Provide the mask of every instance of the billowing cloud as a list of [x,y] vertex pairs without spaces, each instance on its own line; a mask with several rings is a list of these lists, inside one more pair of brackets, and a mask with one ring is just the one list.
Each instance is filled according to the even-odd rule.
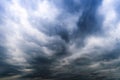
[[1,0],[0,3],[0,60],[1,58],[0,65],[0,75],[1,79],[6,80],[11,79],[16,80],[23,79],[28,80],[26,79],[32,80],[36,79],[41,80],[39,79],[61,80],[65,79],[66,80],[74,80],[74,79],[78,80],[82,79],[83,80],[110,80],[120,79],[119,74],[119,63],[120,59],[119,48],[120,39],[119,34],[120,29],[119,14],[119,0],[99,0],[101,1],[93,0],[53,0],[24,0],[26,1],[18,0]]

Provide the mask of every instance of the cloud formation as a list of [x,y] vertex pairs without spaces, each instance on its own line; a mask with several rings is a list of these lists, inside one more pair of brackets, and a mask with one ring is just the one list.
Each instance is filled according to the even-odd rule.
[[120,59],[119,48],[120,39],[119,34],[120,29],[119,14],[119,0],[99,0],[101,1],[93,0],[53,0],[40,0],[36,1],[32,0],[24,0],[26,1],[18,0],[1,0],[0,3],[0,60],[1,58],[0,65],[0,75],[1,79],[5,80],[9,79],[16,80],[23,79],[28,80],[26,79],[32,80],[36,79],[64,80],[62,79],[69,80],[74,80],[74,79],[78,80],[82,79],[83,80],[111,80],[120,79],[119,74],[119,63]]

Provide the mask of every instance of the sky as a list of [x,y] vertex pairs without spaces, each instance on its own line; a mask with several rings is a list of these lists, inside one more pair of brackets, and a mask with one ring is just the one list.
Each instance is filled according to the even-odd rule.
[[120,14],[119,16],[120,8],[119,10],[120,4],[120,0],[0,0],[0,80],[119,80],[120,78],[120,32]]

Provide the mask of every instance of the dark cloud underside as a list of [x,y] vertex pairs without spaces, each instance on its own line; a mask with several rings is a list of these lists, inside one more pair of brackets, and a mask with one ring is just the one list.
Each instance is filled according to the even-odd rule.
[[116,80],[120,79],[120,70],[119,66],[120,62],[120,53],[119,47],[120,39],[119,35],[120,27],[119,29],[120,24],[119,19],[119,10],[118,8],[120,4],[118,0],[60,0],[40,0],[36,1],[32,0],[24,0],[26,1],[18,0],[1,0],[0,3],[0,80]]

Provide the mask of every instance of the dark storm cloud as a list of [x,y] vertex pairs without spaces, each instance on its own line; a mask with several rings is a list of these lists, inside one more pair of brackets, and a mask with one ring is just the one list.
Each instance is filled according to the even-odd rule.
[[79,34],[85,35],[83,34],[88,34],[86,35],[93,33],[93,34],[96,33],[102,29],[100,28],[102,28],[100,24],[103,24],[98,22],[100,22],[99,19],[99,15],[97,13],[98,8],[102,1],[103,0],[98,1],[94,0],[84,1],[86,0],[82,1],[83,5],[82,8],[83,6],[83,12],[81,17],[79,18],[78,25],[79,30],[77,30],[81,33]]
[[111,79],[112,80],[119,79],[119,59],[119,38],[120,40],[119,33],[120,29],[119,28],[119,20],[117,17],[118,13],[115,4],[118,4],[112,0],[104,0],[106,1],[100,0],[60,0],[38,0],[37,2],[33,0],[29,1],[30,0],[21,1],[23,0],[10,0],[12,1],[5,0],[1,0],[0,3],[0,58],[0,74],[1,80],[9,80],[7,79],[17,80],[21,79],[28,80],[38,80],[42,79],[59,80],[107,80]]

